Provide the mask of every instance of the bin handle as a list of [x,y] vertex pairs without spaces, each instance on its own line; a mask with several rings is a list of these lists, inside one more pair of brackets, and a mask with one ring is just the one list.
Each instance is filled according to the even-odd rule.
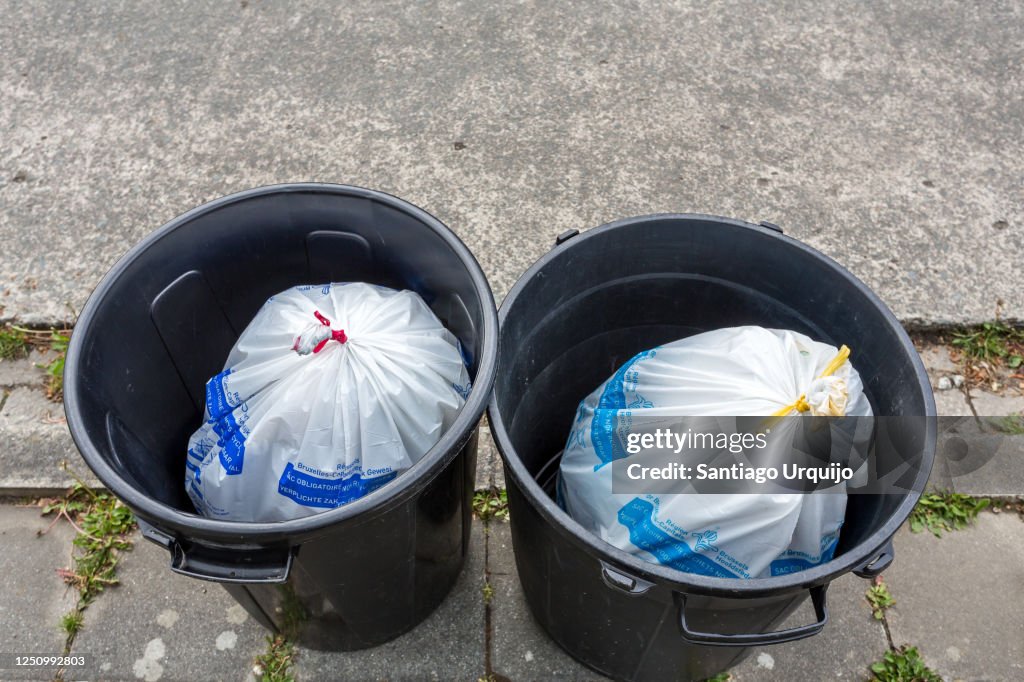
[[170,567],[173,572],[198,579],[223,583],[246,584],[279,584],[287,582],[294,556],[294,548],[253,548],[244,550],[229,550],[210,547],[197,543],[182,541],[138,518],[137,522],[144,537],[168,550],[171,556]]
[[878,576],[891,565],[894,559],[894,550],[891,539],[881,550],[864,564],[853,570],[854,574],[862,578],[872,579]]
[[683,639],[686,643],[744,647],[768,645],[794,641],[815,635],[822,631],[828,621],[826,598],[827,584],[810,588],[810,594],[816,617],[816,622],[806,625],[788,629],[766,633],[739,633],[735,634],[713,633],[693,631],[688,627],[685,616],[686,594],[680,594],[681,600],[679,621]]

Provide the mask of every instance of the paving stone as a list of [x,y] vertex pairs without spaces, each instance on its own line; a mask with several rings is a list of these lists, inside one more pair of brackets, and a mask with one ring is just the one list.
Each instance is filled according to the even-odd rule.
[[517,574],[512,546],[510,526],[508,522],[495,522],[490,525],[488,548],[490,582],[494,591],[491,607],[491,658],[493,671],[511,680],[602,680],[607,679],[576,662],[546,635],[536,622],[526,602]]
[[1002,432],[994,428],[992,419],[968,419],[958,426],[959,434],[940,436],[938,461],[942,460],[949,475],[950,489],[960,493],[978,496],[1024,496],[1024,434],[1014,434]]
[[332,653],[301,649],[295,668],[299,680],[388,680],[392,681],[447,680],[476,680],[485,673],[485,609],[483,593],[485,556],[485,538],[482,523],[474,523],[471,533],[471,547],[462,573],[452,591],[436,611],[411,631],[392,641],[373,648],[354,652]]
[[44,363],[46,356],[37,350],[33,350],[28,357],[11,360],[0,359],[0,389],[27,386],[39,387],[43,385],[45,376],[42,370],[35,365]]
[[955,374],[959,374],[961,369],[959,363],[953,360],[948,347],[941,344],[930,344],[919,351],[922,361],[931,379],[933,388],[937,385],[937,380],[943,376],[950,377]]
[[954,490],[954,484],[953,479],[949,472],[949,464],[943,455],[941,445],[937,450],[936,455],[931,472],[925,488],[926,492],[941,492]]
[[[39,508],[0,505],[0,572],[3,577],[0,584],[0,653],[58,655],[63,652],[66,635],[60,627],[60,618],[73,609],[78,595],[66,586],[56,571],[70,566],[71,543],[75,534],[69,524],[60,521],[42,535],[37,534],[49,527],[52,517],[41,517]],[[45,670],[0,670],[0,679],[49,679]]]
[[104,592],[85,612],[85,624],[74,645],[73,652],[91,655],[91,666],[80,673],[83,679],[131,680],[142,679],[148,682],[193,682],[197,680],[245,680],[250,677],[255,655],[265,650],[266,631],[249,617],[244,610],[217,584],[188,578],[171,572],[168,552],[136,536],[134,549],[122,557],[118,573],[121,584]]
[[937,413],[940,416],[955,417],[973,415],[965,393],[959,389],[952,389],[943,391],[935,390],[934,395],[936,403]]
[[884,577],[897,603],[888,612],[887,620],[895,643],[917,646],[927,664],[948,680],[975,680],[1014,682],[1024,679],[1024,588],[1024,522],[1015,514],[981,513],[973,527],[936,538],[928,532],[913,534],[905,527],[896,535],[896,560]]
[[996,394],[976,388],[970,391],[970,400],[978,417],[995,416],[1020,415],[1024,414],[1024,396],[1014,393]]
[[0,413],[0,489],[7,495],[31,494],[36,495],[48,494],[64,490],[74,482],[73,475],[60,467],[62,461],[67,461],[75,473],[88,485],[98,486],[98,482],[77,451],[67,427],[62,404],[48,400],[39,388],[19,387],[10,391]]
[[[929,481],[929,488],[936,490],[950,490],[973,495],[1024,495],[1024,434],[1009,431],[1003,417],[972,417],[940,417],[938,421],[938,439],[934,464]],[[1018,427],[1015,421],[1011,426]]]

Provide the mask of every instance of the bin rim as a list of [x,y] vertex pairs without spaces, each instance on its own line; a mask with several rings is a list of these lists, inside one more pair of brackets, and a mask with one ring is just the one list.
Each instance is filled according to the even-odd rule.
[[[870,564],[888,545],[892,537],[907,518],[920,497],[929,473],[937,442],[936,409],[933,395],[922,360],[916,351],[909,354],[915,370],[917,385],[925,399],[926,431],[923,449],[930,466],[921,470],[913,488],[890,517],[862,543],[831,560],[805,570],[787,575],[762,578],[720,578],[684,572],[637,557],[610,544],[585,528],[566,513],[544,491],[525,467],[512,445],[493,391],[488,410],[488,421],[496,447],[513,482],[546,522],[552,525],[560,535],[588,553],[610,561],[619,569],[633,576],[660,584],[680,593],[741,598],[753,598],[778,595],[828,583],[842,575]],[[621,219],[561,239],[522,274],[504,298],[498,312],[499,329],[503,328],[509,310],[530,281],[546,266],[570,248],[590,239],[598,239],[611,232],[653,222],[679,221],[682,230],[697,222],[711,223],[750,230],[823,262],[853,286],[875,306],[888,328],[896,334],[905,348],[913,349],[913,344],[903,327],[878,295],[836,261],[806,244],[785,234],[774,226],[757,225],[736,219],[699,213],[659,213]]]
[[150,498],[127,481],[106,461],[87,434],[81,415],[82,391],[77,369],[81,362],[85,334],[72,332],[67,354],[64,381],[64,407],[73,441],[84,459],[102,484],[142,518],[160,529],[191,540],[233,545],[270,542],[291,544],[322,534],[327,528],[349,523],[363,523],[403,504],[420,491],[452,461],[471,437],[488,403],[497,369],[498,326],[497,311],[492,291],[480,264],[462,240],[435,216],[405,200],[384,192],[352,185],[314,182],[300,182],[267,185],[232,193],[197,206],[177,216],[148,235],[119,258],[90,295],[75,325],[75,330],[89,330],[94,318],[108,296],[111,286],[140,255],[152,248],[172,231],[202,215],[257,197],[274,194],[329,194],[368,199],[385,204],[419,220],[445,241],[466,267],[484,309],[478,367],[469,396],[449,429],[409,470],[370,494],[337,508],[301,518],[276,522],[244,522],[213,519],[184,511]]

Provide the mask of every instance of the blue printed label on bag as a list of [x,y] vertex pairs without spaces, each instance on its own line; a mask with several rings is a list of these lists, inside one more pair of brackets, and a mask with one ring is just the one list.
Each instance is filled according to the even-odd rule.
[[[618,511],[618,521],[629,529],[630,542],[637,547],[653,555],[659,563],[687,572],[717,577],[734,578],[739,576],[708,557],[696,552],[685,542],[667,533],[656,524],[654,516],[655,512],[654,505],[639,498],[635,498]],[[717,540],[717,534],[713,531],[705,531],[698,533],[690,533],[697,539],[696,548],[719,553],[712,543]]]
[[201,463],[204,462],[215,444],[214,441],[206,437],[200,437],[193,446],[188,449],[187,455]]
[[[595,452],[601,463],[595,466],[595,471],[616,459],[625,458],[627,454],[622,444],[622,436],[627,435],[632,420],[627,408],[626,393],[634,391],[637,385],[639,373],[635,366],[639,362],[655,356],[658,349],[652,349],[638,354],[621,366],[605,385],[594,412],[591,424],[591,439]],[[646,401],[638,404],[634,399],[628,407],[653,407]]]
[[241,473],[243,468],[246,437],[249,431],[248,427],[240,426],[233,413],[229,412],[213,422],[212,429],[219,439],[217,444],[220,448],[218,454],[220,462],[227,475],[236,475]]
[[396,477],[395,471],[371,478],[363,478],[358,472],[347,477],[329,477],[328,473],[312,469],[301,464],[295,465],[288,463],[279,481],[278,493],[303,506],[321,508],[335,508],[367,495]]
[[228,368],[213,377],[207,382],[205,390],[206,398],[206,407],[211,419],[218,419],[233,409],[233,405],[238,402],[232,403],[233,396],[229,393],[225,383],[228,376],[232,373],[232,369]]
[[472,384],[468,380],[465,386],[463,386],[453,382],[452,385],[453,389],[461,396],[464,401],[468,399],[469,393],[471,392]]
[[838,543],[839,529],[821,538],[821,553],[815,557],[805,552],[789,549],[785,551],[776,559],[771,562],[769,569],[771,576],[785,575],[805,570],[831,560],[834,555]]

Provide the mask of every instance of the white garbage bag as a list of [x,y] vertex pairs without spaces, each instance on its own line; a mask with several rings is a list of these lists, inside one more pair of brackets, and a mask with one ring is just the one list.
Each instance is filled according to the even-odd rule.
[[[628,435],[671,423],[671,417],[692,416],[826,415],[871,417],[872,411],[858,374],[846,358],[849,349],[840,350],[796,332],[748,326],[706,332],[637,354],[581,403],[561,461],[558,488],[559,503],[576,521],[615,547],[680,570],[709,576],[751,578],[796,572],[832,559],[846,510],[846,482],[839,483],[827,492],[780,494],[613,494],[611,461],[627,457],[643,460],[643,451],[630,455],[626,450]],[[861,452],[868,450],[871,428],[854,435]],[[851,484],[862,481],[867,468],[861,463]]]
[[198,512],[206,516],[236,521],[265,522],[293,519],[335,508],[365,495],[388,482],[419,460],[440,438],[453,421],[471,387],[458,339],[448,332],[418,294],[362,283],[338,283],[292,288],[270,298],[235,343],[222,372],[207,382],[205,421],[188,442],[185,487]]

